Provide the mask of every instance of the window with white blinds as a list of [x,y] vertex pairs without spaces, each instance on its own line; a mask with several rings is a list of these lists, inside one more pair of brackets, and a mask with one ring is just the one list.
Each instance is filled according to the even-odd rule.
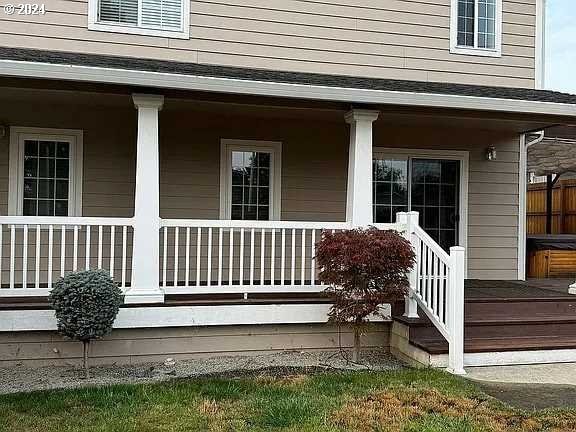
[[91,0],[91,17],[89,23],[89,29],[172,37],[188,37],[188,28],[189,0]]

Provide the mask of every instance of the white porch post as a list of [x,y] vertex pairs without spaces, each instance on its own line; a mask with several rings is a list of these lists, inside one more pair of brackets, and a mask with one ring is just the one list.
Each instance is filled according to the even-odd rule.
[[[410,242],[417,257],[420,255],[420,242],[414,233],[415,229],[419,222],[419,212],[399,212],[396,216],[396,222],[406,226],[406,230],[404,234],[405,238]],[[418,318],[418,305],[414,295],[418,289],[418,274],[417,263],[409,274],[410,290],[405,299],[405,309],[404,316],[410,318]]]
[[125,297],[125,303],[159,303],[164,301],[164,295],[159,283],[159,233],[160,225],[159,202],[159,153],[158,114],[163,105],[164,97],[159,95],[133,94],[133,101],[138,113],[137,154],[133,246],[132,273],[132,285]]
[[365,227],[373,223],[372,170],[372,162],[373,122],[379,117],[379,112],[371,110],[352,110],[346,114],[345,119],[350,125],[350,139],[349,154],[346,219],[354,227]]
[[464,288],[465,266],[465,248],[457,246],[450,248],[450,270],[448,284],[447,324],[450,336],[449,347],[448,371],[454,374],[462,375],[466,373],[464,369],[464,328],[465,324],[464,309]]

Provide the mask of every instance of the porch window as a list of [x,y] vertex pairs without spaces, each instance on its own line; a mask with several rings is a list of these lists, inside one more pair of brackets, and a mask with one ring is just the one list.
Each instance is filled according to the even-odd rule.
[[276,220],[280,218],[280,178],[281,144],[272,142],[229,140],[222,140],[221,170],[221,218],[236,220]]
[[81,132],[77,131],[47,130],[27,128],[11,128],[10,167],[10,184],[9,213],[14,215],[33,216],[79,216],[81,207],[80,199],[81,193]]
[[455,53],[494,56],[501,56],[501,44],[502,0],[452,0],[451,51]]
[[90,0],[89,23],[89,29],[107,31],[180,38],[189,38],[188,30],[189,22],[188,16],[189,12],[189,1],[185,0]]

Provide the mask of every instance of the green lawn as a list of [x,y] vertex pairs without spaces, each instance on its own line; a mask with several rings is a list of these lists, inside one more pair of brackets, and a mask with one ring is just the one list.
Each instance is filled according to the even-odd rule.
[[0,431],[60,431],[139,431],[286,431],[333,432],[338,431],[381,432],[392,431],[423,432],[576,431],[576,411],[545,411],[530,413],[512,409],[488,397],[469,382],[438,371],[407,369],[380,373],[358,372],[293,376],[278,378],[264,376],[255,378],[182,380],[148,385],[128,385],[0,396]]

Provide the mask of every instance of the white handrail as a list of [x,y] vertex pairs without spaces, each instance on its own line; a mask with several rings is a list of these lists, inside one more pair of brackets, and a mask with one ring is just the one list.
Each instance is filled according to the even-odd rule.
[[450,260],[450,257],[438,243],[437,244],[433,238],[423,229],[417,224],[414,228],[416,235],[431,249],[434,254],[446,264],[448,264]]
[[5,225],[26,225],[30,226],[35,225],[50,225],[59,226],[63,225],[68,226],[78,225],[79,226],[83,225],[122,226],[133,226],[133,218],[120,218],[98,217],[85,217],[33,216],[0,216],[0,224]]
[[341,230],[350,229],[351,225],[346,222],[327,222],[275,221],[260,221],[238,220],[213,220],[179,219],[161,219],[160,224],[161,227],[168,227],[221,228],[238,228],[271,229],[330,229]]

